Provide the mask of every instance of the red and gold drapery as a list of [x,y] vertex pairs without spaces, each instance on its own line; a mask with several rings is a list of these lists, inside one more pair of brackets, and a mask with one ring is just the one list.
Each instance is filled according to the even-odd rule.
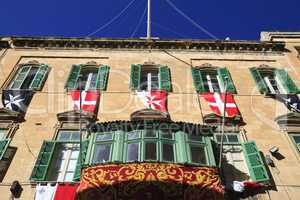
[[177,199],[198,200],[202,199],[209,200],[222,199],[223,191],[218,173],[216,168],[204,167],[193,167],[176,164],[158,163],[132,163],[130,164],[111,164],[94,166],[83,169],[81,178],[80,185],[77,191],[80,200],[84,200],[93,199],[97,200],[120,199],[141,199],[145,200],[150,199]]

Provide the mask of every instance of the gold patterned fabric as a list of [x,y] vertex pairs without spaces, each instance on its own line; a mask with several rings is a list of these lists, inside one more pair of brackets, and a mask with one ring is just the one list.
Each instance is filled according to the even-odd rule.
[[81,178],[80,185],[77,191],[80,200],[86,200],[90,199],[101,200],[126,199],[140,199],[144,200],[151,199],[179,199],[198,200],[202,199],[209,200],[222,199],[223,193],[219,176],[216,168],[204,167],[193,167],[176,164],[156,163],[132,163],[130,164],[113,164],[94,166],[83,169]]

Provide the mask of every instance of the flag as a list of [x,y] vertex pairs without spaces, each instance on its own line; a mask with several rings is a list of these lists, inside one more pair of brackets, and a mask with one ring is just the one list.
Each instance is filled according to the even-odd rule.
[[138,96],[145,106],[145,107],[157,110],[164,112],[167,112],[167,93],[166,91],[162,91],[154,90],[152,91],[145,91],[137,92],[137,94]]
[[2,93],[2,102],[4,107],[13,111],[25,114],[33,96],[34,92],[33,90],[3,90]]
[[[202,93],[204,94],[200,94],[208,103],[211,109],[215,114],[219,116],[223,116],[224,108],[225,94],[223,93]],[[225,116],[228,117],[234,117],[237,115],[239,115],[239,111],[235,102],[233,95],[230,93],[226,93],[226,103]]]
[[75,184],[58,184],[55,194],[54,199],[52,200],[75,200],[76,195],[76,191],[79,185],[78,183],[73,183]]
[[236,192],[244,192],[244,190],[249,189],[259,189],[263,187],[264,185],[260,183],[256,182],[248,181],[239,182],[241,181],[233,181],[232,187],[233,185],[233,190]]
[[273,95],[272,97],[285,104],[285,105],[290,111],[300,113],[300,102],[299,97],[295,94],[275,94],[277,95]]
[[45,185],[37,184],[36,188],[35,199],[36,200],[52,200],[57,187],[56,185],[52,186],[52,185],[48,183],[48,184]]
[[[82,91],[81,94],[82,104],[81,102],[81,107],[83,111],[88,112],[94,113],[97,111],[99,98],[100,98],[100,92],[98,91]],[[71,95],[73,102],[73,109],[75,110],[79,110],[80,108],[80,91],[78,90],[73,90],[75,91],[71,91],[70,95]]]

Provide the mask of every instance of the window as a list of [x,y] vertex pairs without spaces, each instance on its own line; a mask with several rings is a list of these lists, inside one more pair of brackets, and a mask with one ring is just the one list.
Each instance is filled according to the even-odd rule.
[[97,133],[95,139],[94,146],[92,164],[101,163],[111,162],[112,158],[112,151],[114,140],[114,134],[110,133]]
[[249,69],[252,75],[261,94],[294,94],[298,93],[298,88],[288,74],[286,70],[282,69],[276,69],[268,67],[260,67],[258,68],[254,67]]
[[188,143],[187,147],[188,149],[187,151],[188,155],[188,160],[190,163],[199,164],[205,165],[208,164],[206,152],[205,150],[206,144],[203,137],[201,136],[200,136],[189,134],[188,136],[187,134]]
[[299,55],[297,55],[299,59],[300,57],[300,46],[296,46],[295,48],[298,54]]
[[[249,180],[250,177],[243,151],[240,141],[238,133],[225,133],[223,139],[223,155],[222,162],[223,168],[222,168],[225,180],[227,184],[231,184],[234,181],[240,181]],[[220,134],[214,134],[217,144],[220,144],[221,142],[222,135]]]
[[7,139],[7,137],[8,129],[0,128],[0,160],[1,160],[5,153],[10,143],[11,139]]
[[297,149],[298,153],[300,153],[300,134],[298,133],[289,133],[289,135],[291,139],[294,144],[296,149]]
[[25,64],[27,65],[22,65],[18,70],[8,87],[8,89],[26,89],[41,90],[44,83],[46,79],[46,77],[49,71],[49,67],[47,65],[43,64],[39,65],[39,64],[30,65],[32,64]]
[[[37,160],[31,176],[31,180],[36,181],[53,181],[64,182],[75,181],[79,180],[80,176],[81,163],[79,159],[80,158],[79,154],[80,144],[79,145],[80,137],[80,132],[77,130],[59,130],[57,135],[57,139],[52,141],[44,141],[42,146]],[[89,140],[84,139],[86,140],[82,140],[82,161],[84,162],[87,151]],[[85,130],[82,134],[85,135]]]
[[236,93],[236,90],[229,72],[226,68],[208,67],[199,67],[197,68],[193,67],[192,69],[192,73],[195,89],[196,87],[197,92],[201,93],[208,92],[214,93],[215,92],[219,93],[220,92],[224,92],[225,90],[225,82],[227,77],[228,77],[227,82],[227,92]]
[[109,71],[109,66],[105,65],[97,66],[99,65],[92,65],[87,64],[85,65],[73,65],[67,81],[65,87],[68,90],[73,90],[78,88],[79,86],[79,75],[83,76],[82,77],[81,80],[83,86],[85,90],[106,90],[107,83]]
[[163,66],[157,65],[159,66],[151,65],[132,65],[131,68],[131,78],[130,85],[131,89],[136,90],[165,90],[169,92],[171,91],[171,81],[169,68],[167,66]]

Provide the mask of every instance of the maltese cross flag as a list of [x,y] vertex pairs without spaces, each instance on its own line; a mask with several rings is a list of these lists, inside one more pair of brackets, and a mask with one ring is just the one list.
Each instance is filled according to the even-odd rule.
[[164,112],[167,112],[166,104],[167,96],[167,92],[165,91],[140,91],[142,92],[137,92],[137,94],[140,99],[147,108],[149,108],[157,110]]
[[[225,94],[223,93],[204,93],[200,95],[208,102],[208,103],[211,109],[215,114],[219,116],[223,116],[224,108]],[[231,93],[226,93],[226,103],[225,116],[228,117],[234,117],[237,115],[239,115],[239,112],[233,96]]]
[[[81,104],[82,110],[86,112],[90,112],[92,113],[96,112],[96,108],[98,107],[98,101],[100,96],[100,92],[98,91],[82,91],[81,94],[82,103]],[[75,110],[79,110],[80,106],[80,92],[79,90],[75,90],[70,92],[73,102],[73,109]]]

